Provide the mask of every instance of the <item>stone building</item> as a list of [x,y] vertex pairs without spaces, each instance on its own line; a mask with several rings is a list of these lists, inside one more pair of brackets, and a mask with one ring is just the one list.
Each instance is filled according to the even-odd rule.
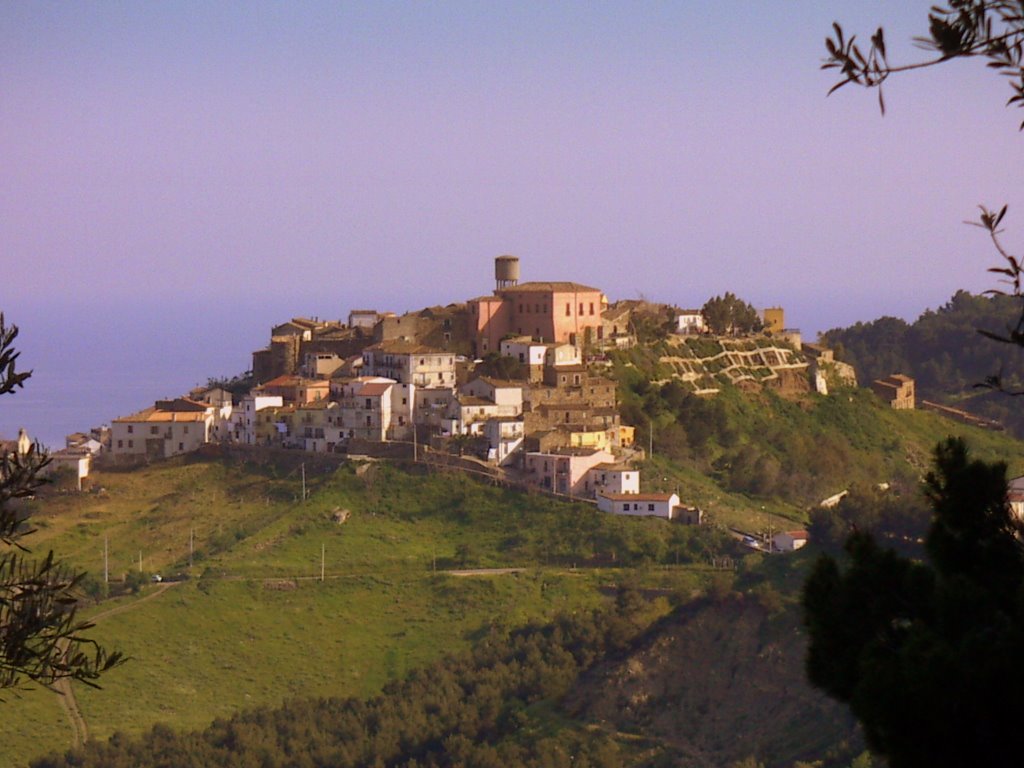
[[903,374],[894,374],[882,379],[873,381],[871,387],[875,394],[888,404],[892,409],[915,409],[915,388],[913,379]]

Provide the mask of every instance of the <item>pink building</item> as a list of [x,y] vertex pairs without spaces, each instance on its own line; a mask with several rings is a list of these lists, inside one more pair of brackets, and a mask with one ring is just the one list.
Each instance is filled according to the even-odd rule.
[[526,336],[542,342],[568,343],[577,346],[602,337],[601,316],[604,298],[600,290],[572,282],[534,282],[518,283],[518,258],[503,255],[495,261],[496,288],[493,295],[471,299],[468,303],[471,336],[474,340],[476,355],[482,355],[499,351],[501,340],[508,335]]
[[593,498],[595,490],[595,486],[588,470],[602,463],[610,463],[614,461],[613,455],[600,449],[576,448],[562,448],[547,452],[530,452],[525,455],[524,468],[527,481],[544,489],[559,493]]

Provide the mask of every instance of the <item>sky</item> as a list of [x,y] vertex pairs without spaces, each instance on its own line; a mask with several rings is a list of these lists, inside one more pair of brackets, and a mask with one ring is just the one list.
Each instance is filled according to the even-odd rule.
[[0,3],[0,311],[21,327],[22,364],[36,372],[26,389],[0,403],[0,436],[29,421],[48,439],[126,414],[215,376],[246,370],[253,350],[268,343],[270,326],[296,314],[343,320],[352,307],[405,312],[492,291],[494,256],[519,255],[523,280],[572,280],[601,288],[612,300],[642,297],[689,307],[729,290],[758,307],[779,306],[805,335],[889,314],[912,319],[962,288],[976,292],[992,287],[996,255],[980,231],[965,225],[981,205],[1009,204],[1008,241],[1020,242],[1021,113],[1004,106],[1010,87],[978,62],[957,62],[890,80],[883,119],[874,94],[849,87],[825,97],[836,76],[819,68],[832,21],[865,38],[883,24],[894,64],[921,59],[910,38],[926,31],[929,2],[748,1],[710,2],[399,2],[209,2]]

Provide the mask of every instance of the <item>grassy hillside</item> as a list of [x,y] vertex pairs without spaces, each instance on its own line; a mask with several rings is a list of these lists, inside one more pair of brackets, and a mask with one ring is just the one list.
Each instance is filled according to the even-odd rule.
[[915,484],[929,467],[933,446],[949,435],[965,435],[979,459],[1008,461],[1011,473],[1024,472],[1017,441],[1007,434],[966,426],[929,412],[891,410],[866,389],[843,389],[825,397],[812,392],[743,391],[724,384],[717,395],[695,396],[681,380],[672,378],[654,384],[658,370],[651,367],[645,352],[632,350],[614,358],[624,421],[637,427],[637,443],[646,448],[653,441],[654,460],[645,475],[654,487],[679,488],[681,497],[714,513],[719,521],[747,528],[766,528],[768,513],[796,522],[803,520],[808,506],[852,486],[885,483]]
[[[800,644],[791,638],[795,619],[777,620],[774,605],[793,600],[807,558],[745,556],[718,526],[695,529],[659,521],[602,515],[593,506],[495,488],[462,476],[383,464],[337,465],[292,452],[264,458],[242,453],[233,457],[180,459],[133,471],[100,473],[101,493],[44,495],[29,505],[38,531],[28,541],[37,551],[52,547],[89,575],[97,593],[107,547],[112,578],[139,572],[189,577],[172,585],[146,583],[139,595],[124,595],[87,609],[100,618],[93,636],[130,654],[131,662],[107,676],[101,692],[75,686],[75,699],[92,738],[103,739],[118,731],[137,735],[157,723],[200,729],[216,717],[307,696],[367,696],[446,653],[467,651],[488,633],[608,603],[609,586],[628,581],[685,602],[697,593],[728,591],[733,576],[709,569],[711,558],[742,558],[739,590],[768,614],[722,613],[713,640],[696,640],[689,660],[663,651],[674,643],[651,635],[636,659],[655,679],[692,679],[696,688],[656,691],[650,700],[688,701],[707,710],[698,732],[660,734],[667,755],[688,755],[696,761],[762,753],[724,749],[724,734],[759,721],[765,702],[804,687],[798,675]],[[966,434],[977,457],[1011,459],[1011,472],[1021,472],[1020,445],[1006,435],[972,429],[924,412],[897,412],[884,408],[867,392],[850,390],[838,396],[747,394],[726,385],[714,399],[698,398],[624,375],[624,407],[638,425],[654,424],[655,455],[643,465],[645,489],[678,490],[684,502],[700,504],[714,523],[753,530],[804,525],[810,503],[857,483],[916,480],[927,467],[932,446],[950,432]],[[71,745],[76,735],[56,695],[34,690],[11,704],[0,727],[4,764],[20,764],[44,750]],[[553,703],[537,702],[524,712],[524,727],[585,737],[605,715],[593,690],[593,709],[552,710]],[[638,711],[614,727],[621,763],[642,765],[654,746],[636,740],[654,716]],[[720,710],[749,676],[788,680],[780,690],[762,682],[763,694]],[[758,731],[780,761],[802,756],[798,729],[787,737]],[[760,650],[784,648],[785,663],[741,666],[753,642]],[[609,679],[634,687],[628,659],[607,659]],[[446,571],[465,568],[517,568],[516,573],[455,576]],[[724,664],[732,670],[720,690],[707,678]],[[748,644],[735,647],[728,626],[734,619]],[[301,499],[303,464],[308,498]],[[770,588],[751,575],[765,572]],[[647,658],[645,648],[663,648]]]
[[[139,551],[146,572],[191,574],[191,579],[170,586],[146,584],[141,594],[106,601],[90,610],[101,614],[124,605],[126,610],[101,618],[92,636],[127,652],[133,660],[105,678],[101,692],[75,685],[76,697],[92,738],[104,738],[117,731],[136,732],[157,722],[194,728],[248,706],[275,705],[292,696],[370,695],[384,684],[446,653],[468,648],[479,632],[491,626],[510,627],[604,602],[601,589],[624,578],[618,566],[676,560],[701,562],[709,550],[732,547],[727,539],[654,520],[631,520],[603,515],[590,506],[507,492],[455,475],[426,475],[385,466],[307,470],[308,501],[300,501],[296,457],[273,463],[174,460],[139,471],[100,474],[105,493],[40,497],[32,506],[38,530],[29,540],[36,550],[52,547],[97,579],[102,573],[104,538],[109,542],[111,573],[117,577],[138,568]],[[45,748],[72,743],[73,733],[54,694],[37,690],[21,697],[0,726],[6,760],[23,760]],[[701,564],[694,570],[671,568],[645,571],[647,583],[689,593],[707,576]],[[526,568],[519,574],[455,576],[440,571],[457,566]],[[188,567],[190,529],[194,530],[193,568]],[[325,553],[325,581],[320,582],[321,552]]]

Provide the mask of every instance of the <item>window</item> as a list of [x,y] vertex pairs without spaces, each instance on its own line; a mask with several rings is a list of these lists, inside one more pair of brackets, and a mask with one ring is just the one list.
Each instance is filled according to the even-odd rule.
[[623,503],[623,511],[629,511],[629,503]]
[[571,316],[571,307],[570,303],[566,303],[566,308],[565,312],[566,316]]
[[402,397],[402,405],[406,405],[407,403],[407,398]]
[[589,308],[589,313],[590,315],[594,315],[594,303],[590,301]]
[[655,504],[651,503],[649,504],[648,505],[648,511],[652,511],[651,512],[655,511]]
[[150,434],[155,435],[159,434],[159,430],[158,426],[152,425],[150,428]]
[[369,427],[371,426],[371,416],[367,415],[366,418],[366,426]]
[[129,439],[128,442],[128,448],[133,448],[133,440]]
[[580,301],[579,308],[579,314],[582,315],[584,314],[584,304]]
[[518,308],[519,313],[523,313],[523,304],[519,303]]
[[365,401],[365,408],[368,409],[372,409],[372,402],[371,398],[366,398]]
[[133,432],[133,425],[128,425],[127,428],[127,432],[128,434],[132,434]]
[[118,449],[123,448],[123,440],[118,440],[117,443],[117,447],[120,448]]
[[184,444],[181,442],[179,442],[178,447],[179,452],[182,451],[184,451]]
[[189,425],[185,424],[183,428],[183,434],[188,434],[189,432]]

